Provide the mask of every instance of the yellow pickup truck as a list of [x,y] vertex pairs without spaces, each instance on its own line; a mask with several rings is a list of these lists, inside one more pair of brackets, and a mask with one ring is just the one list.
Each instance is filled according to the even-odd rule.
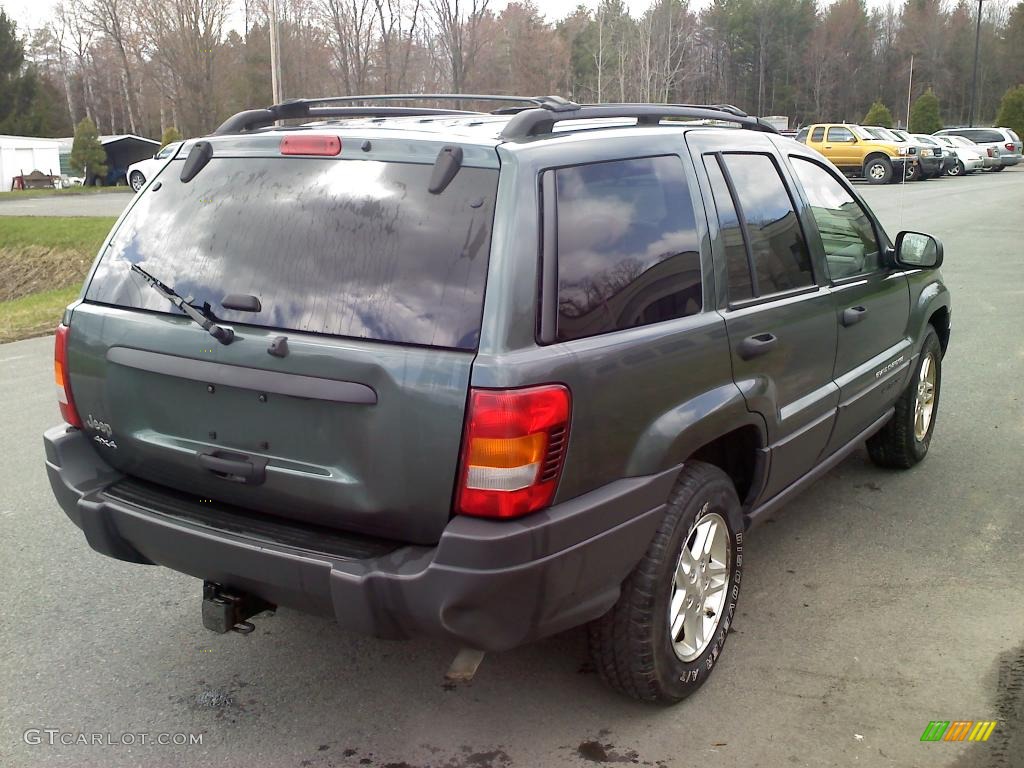
[[883,184],[917,176],[916,172],[917,158],[910,153],[907,147],[896,143],[877,139],[857,124],[815,124],[802,128],[795,138],[823,155],[848,176],[862,177],[872,184]]

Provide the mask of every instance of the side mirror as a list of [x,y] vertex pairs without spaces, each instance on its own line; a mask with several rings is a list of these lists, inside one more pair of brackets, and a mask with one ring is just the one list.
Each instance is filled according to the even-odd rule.
[[943,247],[941,241],[931,235],[910,231],[903,231],[898,234],[895,245],[895,260],[898,266],[911,269],[933,269],[941,266],[943,259]]

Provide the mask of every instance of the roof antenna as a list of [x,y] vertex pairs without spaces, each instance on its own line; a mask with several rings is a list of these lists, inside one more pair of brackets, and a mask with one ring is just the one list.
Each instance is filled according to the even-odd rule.
[[463,158],[463,151],[461,147],[448,145],[441,148],[434,165],[428,189],[431,194],[440,194],[444,191],[460,170]]

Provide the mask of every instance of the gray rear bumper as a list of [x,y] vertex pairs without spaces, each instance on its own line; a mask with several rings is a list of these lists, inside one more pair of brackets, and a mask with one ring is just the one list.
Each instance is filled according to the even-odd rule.
[[45,432],[46,465],[53,492],[67,515],[83,531],[90,546],[102,554],[131,562],[157,564],[258,596],[278,605],[331,616],[348,629],[382,637],[399,638],[423,634],[448,637],[480,650],[503,650],[582,624],[603,614],[618,598],[621,583],[643,555],[663,515],[665,503],[679,470],[678,466],[655,476],[623,479],[518,521],[492,521],[462,517],[452,518],[436,547],[400,546],[382,555],[366,558],[342,557],[200,524],[113,497],[106,491],[125,478],[102,461],[84,433],[62,425]]

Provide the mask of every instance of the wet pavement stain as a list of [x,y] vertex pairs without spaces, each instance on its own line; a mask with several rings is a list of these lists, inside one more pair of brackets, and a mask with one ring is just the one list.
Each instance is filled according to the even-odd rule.
[[960,759],[948,768],[1024,768],[1024,646],[999,656],[995,671],[995,691],[992,711],[981,716],[996,720],[997,724],[988,742],[967,744]]
[[639,763],[639,754],[631,749],[621,753],[615,752],[613,744],[603,744],[598,741],[583,741],[577,748],[577,754],[586,761],[597,763]]

